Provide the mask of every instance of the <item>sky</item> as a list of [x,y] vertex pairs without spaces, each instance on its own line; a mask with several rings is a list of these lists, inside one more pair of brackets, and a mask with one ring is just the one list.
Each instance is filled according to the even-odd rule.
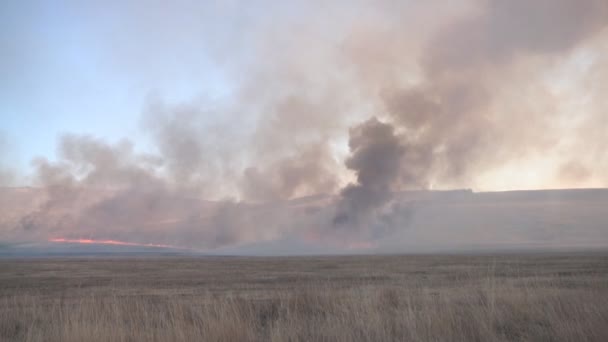
[[[448,5],[432,1],[425,5],[415,2],[336,2],[330,5],[319,2],[235,1],[181,1],[171,4],[161,1],[143,2],[7,1],[2,4],[1,60],[0,109],[3,164],[13,175],[8,185],[27,185],[35,182],[30,162],[36,158],[56,159],[58,140],[65,134],[87,135],[112,143],[128,138],[141,152],[159,152],[145,122],[150,102],[163,103],[169,112],[188,105],[204,112],[196,117],[200,125],[214,127],[219,121],[234,126],[235,117],[257,117],[263,109],[242,94],[267,81],[285,89],[297,86],[297,77],[306,78],[312,89],[318,81],[329,88],[342,86],[344,94],[354,90],[340,82],[361,82],[372,73],[398,72],[402,82],[417,82],[425,61],[425,44],[444,27],[473,13],[488,1],[454,1]],[[530,79],[510,81],[534,89],[509,89],[492,100],[493,104],[505,108],[521,101],[513,110],[532,117],[553,116],[558,128],[549,127],[557,136],[542,152],[496,163],[483,168],[464,181],[454,182],[435,179],[424,185],[442,188],[466,187],[481,190],[504,190],[524,188],[605,187],[605,157],[566,161],[563,154],[572,154],[580,131],[575,125],[603,109],[588,84],[604,53],[599,28],[558,27],[546,27],[569,45],[557,53],[548,45],[547,55],[559,55],[559,59],[546,61],[518,70]],[[342,117],[327,125],[339,125],[342,132],[332,132],[331,153],[340,162],[348,152],[346,130],[362,117],[383,115],[385,109],[377,107],[378,89],[356,89],[360,107],[335,109],[349,112],[332,115]],[[256,134],[256,118],[238,122],[239,128],[226,128],[239,137]],[[555,16],[569,6],[579,7],[581,16],[599,1],[587,1],[579,5],[560,0]],[[570,164],[589,177],[566,180],[558,174]],[[506,56],[510,38],[496,31],[498,44],[488,47]],[[342,183],[350,181],[348,170],[336,169]],[[537,58],[545,52],[530,48],[530,59]],[[240,189],[232,189],[221,194],[240,197]],[[508,31],[497,16],[495,29]],[[590,36],[569,38],[578,30]],[[539,0],[539,6],[554,6]],[[527,11],[547,11],[539,7]],[[521,175],[522,164],[527,171]],[[382,46],[381,39],[389,40]]]
[[184,17],[200,22],[199,31],[188,33],[188,27],[172,23],[166,32],[153,32],[156,18],[161,20],[163,8],[159,5],[148,13],[138,13],[143,2],[122,6],[118,2],[98,3],[30,1],[3,1],[1,42],[2,54],[1,109],[2,131],[12,150],[11,157],[16,159],[21,171],[26,171],[31,159],[39,156],[54,157],[57,137],[70,132],[93,135],[112,141],[129,137],[144,149],[147,143],[140,129],[140,115],[147,97],[157,95],[170,102],[190,101],[198,96],[219,96],[227,91],[228,84],[217,64],[207,53],[207,37],[197,33],[213,30],[214,23],[202,7],[196,13],[187,13],[188,8],[181,7],[168,19],[177,21]]
[[[469,189],[480,191],[573,188],[602,188],[608,186],[608,58],[608,5],[602,0],[552,0],[364,1],[121,1],[8,1],[0,3],[0,186],[29,186],[44,190],[45,197],[29,225],[35,227],[50,216],[65,218],[53,226],[37,230],[66,232],[65,221],[78,226],[83,216],[99,216],[91,226],[113,223],[118,203],[127,202],[130,216],[148,215],[149,206],[195,198],[227,205],[208,214],[222,222],[224,211],[242,213],[244,205],[262,205],[322,194],[334,197],[333,212],[297,224],[362,229],[394,207],[395,191]],[[179,239],[163,232],[147,243],[168,244],[183,241],[201,218],[199,206],[179,211],[157,220],[190,223],[166,228],[182,232]],[[215,232],[212,241],[234,240],[234,235]],[[127,234],[108,234],[99,238],[115,240]],[[279,228],[261,235],[276,237]],[[81,238],[63,234],[52,238]],[[119,224],[138,230],[125,220]]]

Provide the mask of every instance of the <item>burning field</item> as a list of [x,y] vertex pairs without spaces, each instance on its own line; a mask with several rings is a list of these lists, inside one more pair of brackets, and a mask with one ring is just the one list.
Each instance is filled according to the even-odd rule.
[[[0,187],[0,208],[0,242],[5,243],[40,243],[55,239],[115,241],[130,244],[169,246],[206,251],[275,242],[303,254],[377,250],[381,252],[447,249],[484,245],[606,246],[607,233],[599,234],[599,210],[605,198],[579,201],[578,194],[549,197],[554,202],[519,197],[519,205],[484,193],[507,190],[594,189],[608,187],[608,124],[606,110],[608,6],[605,0],[460,0],[453,3],[380,0],[372,2],[265,2],[264,11],[251,4],[211,2],[173,4],[170,10],[159,4],[135,4],[98,8],[85,4],[64,4],[56,11],[38,10],[47,20],[36,21],[28,7],[16,4],[4,10],[16,33],[1,41],[14,55],[8,70],[32,70],[33,84],[45,84],[45,92],[8,97],[30,115],[58,115],[39,122],[58,122],[50,139],[47,132],[9,116],[0,121]],[[89,76],[103,78],[56,95],[63,107],[29,109],[65,83],[64,75]],[[16,37],[32,37],[32,50],[68,55],[52,64],[15,57],[28,51]],[[56,27],[53,23],[68,25],[65,33],[82,34],[82,39],[67,47],[69,39],[39,34]],[[105,98],[97,85],[128,101],[126,106],[100,114],[94,109],[123,101]],[[214,82],[194,78],[193,85],[174,75],[204,75],[217,72]],[[86,104],[65,96],[72,92],[90,94]],[[462,205],[447,190],[472,188],[476,195],[455,191]],[[60,72],[50,80],[33,70]],[[438,191],[448,194],[422,195],[420,201],[410,194]],[[130,29],[110,34],[106,30],[120,25]],[[27,156],[17,153],[20,143],[27,147]],[[178,55],[186,59],[175,66],[171,61]],[[166,82],[147,84],[155,76]],[[453,220],[458,226],[453,229],[444,223]],[[78,74],[69,68],[83,66]],[[73,23],[72,17],[87,18]],[[82,127],[70,129],[75,121]]]
[[608,340],[608,0],[336,0],[74,1],[0,1],[0,341],[599,341]]

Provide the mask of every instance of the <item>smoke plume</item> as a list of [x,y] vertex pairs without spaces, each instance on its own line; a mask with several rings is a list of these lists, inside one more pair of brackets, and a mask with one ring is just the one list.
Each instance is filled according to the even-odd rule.
[[[498,163],[493,158],[523,158],[533,149],[558,138],[550,135],[554,113],[531,113],[528,108],[521,112],[492,113],[492,106],[499,89],[524,62],[535,57],[548,59],[566,56],[576,46],[605,28],[608,23],[608,5],[603,1],[590,0],[584,1],[563,0],[557,1],[489,1],[479,2],[475,12],[442,27],[421,52],[422,81],[412,86],[403,86],[381,79],[379,84],[390,123],[384,124],[385,133],[362,141],[353,149],[353,141],[359,141],[357,130],[351,131],[351,143],[352,155],[346,165],[354,169],[359,177],[359,184],[342,190],[342,207],[350,208],[336,217],[337,221],[353,215],[360,215],[384,206],[395,188],[395,177],[401,177],[401,188],[427,188],[431,183],[442,182],[461,184],[470,179],[486,165]],[[387,160],[373,160],[376,168],[368,170],[351,165],[353,160],[358,161],[368,149],[375,158],[389,156]],[[365,171],[367,182],[375,177],[382,179],[381,187],[369,186],[360,177]],[[398,142],[384,143],[384,139],[393,136],[393,131],[401,132]],[[586,173],[568,166],[563,170],[572,176],[575,170],[579,176]],[[365,198],[353,203],[353,198]],[[548,128],[549,133],[540,132]]]
[[[145,103],[141,122],[152,147],[144,151],[127,139],[114,143],[86,135],[67,134],[59,140],[57,158],[42,157],[33,161],[32,185],[40,191],[24,208],[6,215],[0,222],[0,237],[12,240],[60,238],[96,238],[209,249],[268,240],[304,241],[339,245],[345,239],[354,246],[362,242],[373,244],[410,225],[417,204],[404,201],[400,191],[459,188],[502,189],[503,184],[544,187],[589,185],[608,186],[608,135],[606,117],[607,49],[608,3],[604,0],[469,0],[446,6],[432,1],[421,4],[386,2],[315,2],[279,7],[271,13],[247,12],[239,38],[220,43],[198,32],[212,43],[205,46],[235,81],[227,97],[217,100],[196,99],[183,104],[166,104],[160,96]],[[523,165],[536,165],[544,178],[514,179],[513,172]],[[147,36],[161,36],[162,24],[140,26]],[[198,35],[184,36],[180,44],[196,44]],[[235,7],[215,5],[213,9],[227,15]],[[136,56],[155,55],[144,45]],[[162,51],[166,54],[168,41],[162,39]],[[173,24],[171,34],[180,34]],[[178,16],[166,22],[179,22]]]
[[357,182],[346,186],[341,192],[341,201],[338,207],[338,211],[333,223],[337,226],[347,226],[351,229],[361,225],[368,225],[374,210],[381,207],[391,200],[391,195],[399,175],[401,159],[406,152],[399,139],[396,135],[392,126],[381,122],[373,118],[351,129],[349,144],[351,155],[345,162],[347,167],[356,172]]

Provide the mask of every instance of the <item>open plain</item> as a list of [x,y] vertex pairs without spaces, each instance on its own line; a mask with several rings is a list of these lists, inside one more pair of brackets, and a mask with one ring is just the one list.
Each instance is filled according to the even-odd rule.
[[98,258],[10,259],[0,260],[0,340],[5,341],[608,341],[608,253],[588,253],[475,256],[464,255],[283,257],[265,258],[226,257]]

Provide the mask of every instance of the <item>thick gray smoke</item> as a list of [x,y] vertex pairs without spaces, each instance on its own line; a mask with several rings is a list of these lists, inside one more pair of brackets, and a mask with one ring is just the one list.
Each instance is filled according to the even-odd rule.
[[423,184],[436,174],[440,178],[462,179],[487,158],[504,153],[516,153],[521,159],[529,145],[535,148],[542,137],[539,130],[550,128],[556,114],[546,113],[512,112],[499,115],[492,113],[491,107],[501,83],[509,81],[509,74],[517,63],[533,57],[553,58],[565,55],[574,47],[608,25],[608,4],[604,1],[589,0],[529,1],[520,0],[512,1],[489,0],[481,2],[479,12],[443,27],[429,43],[421,58],[425,80],[422,84],[404,89],[391,89],[386,97],[387,109],[395,124],[406,130],[410,144],[422,149],[433,157],[423,160],[421,178],[416,183]]
[[428,73],[439,76],[451,73],[473,72],[506,64],[517,58],[521,58],[531,54],[563,54],[606,26],[608,19],[608,4],[602,0],[536,0],[532,1],[520,0],[507,1],[495,0],[480,1],[480,8],[478,13],[446,26],[431,42],[423,63]]
[[[608,26],[608,3],[600,0],[539,0],[535,1],[521,0],[509,1],[489,0],[481,2],[475,13],[445,26],[428,43],[422,53],[421,62],[424,81],[414,86],[400,87],[390,83],[378,85],[383,90],[386,109],[391,122],[382,124],[384,132],[362,140],[358,130],[351,131],[352,158],[347,160],[347,166],[358,174],[358,184],[349,186],[342,191],[340,208],[336,221],[343,222],[348,217],[366,215],[385,206],[398,183],[395,178],[401,178],[401,188],[425,188],[434,181],[454,181],[461,184],[485,163],[494,164],[493,158],[525,157],[527,150],[535,148],[553,119],[552,114],[508,113],[492,116],[491,107],[496,91],[518,61],[533,57],[553,58],[565,55],[577,45]],[[584,171],[576,164],[563,170],[570,176],[584,176]],[[367,157],[366,151],[370,151],[370,164],[353,162]],[[398,139],[392,135],[394,131],[403,132]],[[358,142],[353,149],[353,141]]]
[[[562,116],[552,104],[561,100],[545,90],[546,70],[554,70],[565,60],[576,60],[576,50],[597,46],[608,26],[608,3],[604,0],[468,0],[456,9],[430,2],[426,5],[380,1],[371,3],[343,2],[323,6],[322,14],[313,3],[286,12],[274,27],[270,15],[253,24],[246,22],[243,47],[223,43],[217,56],[247,60],[230,71],[240,84],[222,104],[191,103],[175,106],[152,100],[145,106],[142,123],[151,140],[152,150],[142,154],[128,140],[112,144],[88,136],[66,135],[60,140],[57,160],[36,159],[33,184],[43,192],[30,209],[0,222],[3,237],[18,240],[70,237],[97,238],[209,248],[273,239],[339,240],[344,236],[353,236],[352,241],[381,238],[395,229],[406,229],[413,208],[398,201],[400,190],[473,186],[480,175],[510,162],[522,160],[559,146],[566,152],[558,177],[574,182],[579,179],[605,179],[608,162],[606,103],[596,105],[607,81],[606,63],[601,62],[608,49],[602,45],[593,68],[594,76],[585,81],[593,96],[580,121],[566,131],[572,136],[588,131],[592,143],[570,143],[563,140]],[[590,170],[589,160],[580,159],[578,152],[592,145],[593,160],[601,170]],[[420,35],[411,33],[418,27],[426,28]]]
[[374,210],[383,206],[391,200],[393,190],[400,174],[401,159],[406,152],[399,139],[396,135],[392,126],[381,122],[374,117],[350,130],[349,146],[352,154],[346,161],[346,166],[356,172],[357,182],[346,186],[340,193],[342,200],[339,205],[338,210],[333,222],[335,226],[346,226],[350,229],[369,225]]
[[284,158],[266,165],[249,167],[245,170],[242,186],[243,197],[254,201],[270,201],[296,197],[297,194],[332,193],[336,186],[331,166],[336,162],[332,160],[325,145],[315,145],[304,148],[295,155]]

